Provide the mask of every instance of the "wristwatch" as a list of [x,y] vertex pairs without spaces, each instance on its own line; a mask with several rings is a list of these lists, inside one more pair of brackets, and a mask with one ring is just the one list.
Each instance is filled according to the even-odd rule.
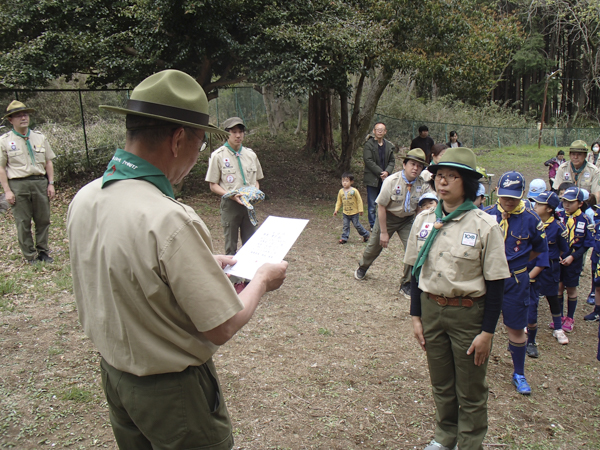
[[54,185],[54,181],[49,181],[48,184],[50,185]]

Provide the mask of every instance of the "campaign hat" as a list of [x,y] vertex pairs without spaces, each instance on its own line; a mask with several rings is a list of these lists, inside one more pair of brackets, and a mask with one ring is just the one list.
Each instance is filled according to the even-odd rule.
[[2,118],[5,119],[18,112],[24,111],[22,112],[32,113],[36,111],[32,108],[29,108],[23,103],[17,100],[13,100],[8,106],[6,110],[6,114]]
[[569,151],[572,152],[578,152],[587,153],[588,151],[588,147],[585,141],[581,140],[575,140],[570,146]]
[[230,134],[210,124],[209,119],[208,101],[205,92],[193,77],[179,70],[169,69],[154,74],[148,77],[135,87],[129,100],[124,108],[107,105],[100,105],[100,108],[120,114],[128,114],[142,116],[166,121],[203,130],[207,133],[216,134],[226,139]]
[[427,165],[425,152],[421,149],[420,148],[416,148],[411,150],[410,150],[404,158],[404,160],[413,160],[424,165],[425,168]]
[[477,162],[475,154],[471,149],[464,147],[456,147],[447,149],[436,164],[434,164],[428,167],[428,171],[434,174],[441,168],[447,167],[452,168],[459,169],[467,175],[476,179],[480,179],[483,175],[476,170],[477,166]]

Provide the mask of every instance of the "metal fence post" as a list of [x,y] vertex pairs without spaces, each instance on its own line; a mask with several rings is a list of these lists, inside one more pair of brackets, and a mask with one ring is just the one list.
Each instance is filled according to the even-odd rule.
[[85,121],[83,105],[82,98],[81,90],[78,90],[79,101],[80,105],[80,109],[82,125],[84,140],[86,153],[86,157],[88,165],[88,168],[90,165],[90,161],[88,149],[88,145],[86,132]]
[[475,128],[473,125],[472,130],[472,148],[475,148]]

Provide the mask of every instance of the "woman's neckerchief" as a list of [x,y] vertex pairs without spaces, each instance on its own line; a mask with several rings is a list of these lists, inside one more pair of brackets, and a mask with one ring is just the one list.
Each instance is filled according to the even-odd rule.
[[235,151],[230,145],[227,141],[224,145],[227,148],[233,153],[236,158],[238,162],[238,164],[242,177],[244,185],[249,185],[246,181],[242,164],[240,156],[243,148],[241,145],[239,151]]
[[412,272],[418,282],[423,264],[424,264],[430,251],[433,241],[437,235],[438,231],[442,228],[444,224],[458,216],[462,213],[477,208],[471,200],[464,201],[459,207],[449,214],[444,216],[443,211],[443,200],[440,200],[435,210],[436,222],[433,228],[427,237],[424,244],[419,252],[414,266]]
[[109,163],[102,179],[102,188],[115,181],[127,179],[142,179],[154,185],[164,194],[174,199],[174,192],[171,184],[162,171],[147,161],[133,154],[121,149],[117,150]]
[[35,165],[35,158],[33,150],[31,145],[29,135],[30,137],[30,130],[28,127],[27,134],[23,135],[18,132],[14,129],[12,130],[14,134],[24,139],[31,159],[32,165]]
[[510,212],[505,211],[501,206],[499,200],[497,202],[497,207],[498,211],[502,214],[502,219],[499,225],[503,232],[504,236],[504,240],[506,241],[508,230],[508,218],[512,215],[517,215],[522,213],[525,209],[525,204],[523,200],[520,200],[519,204]]
[[416,181],[418,177],[415,178],[412,182],[407,180],[403,169],[401,173],[404,182],[406,183],[407,187],[407,193],[405,198],[404,207],[404,211],[406,212],[410,212],[410,204],[411,190],[412,186]]

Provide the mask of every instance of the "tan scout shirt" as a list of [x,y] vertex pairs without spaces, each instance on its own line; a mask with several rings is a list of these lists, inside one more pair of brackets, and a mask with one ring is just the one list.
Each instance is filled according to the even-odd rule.
[[229,280],[213,257],[211,236],[205,225],[192,209],[164,195],[151,183],[140,180],[121,180],[101,189],[101,178],[83,187],[71,202],[67,217],[67,224],[75,295],[80,320],[86,333],[109,364],[120,370],[140,376],[181,371],[190,366],[201,365],[211,357],[218,347],[209,341],[202,332],[215,328],[244,308]]
[[[466,296],[479,297],[486,293],[485,279],[490,281],[504,279],[510,276],[506,258],[503,235],[495,218],[476,208],[460,215],[444,225],[437,235],[422,269],[419,281],[419,287],[422,291],[447,297]],[[417,256],[436,220],[433,207],[420,213],[415,219],[408,239],[404,263],[413,266],[416,262]]]
[[[591,194],[592,194],[600,190],[600,170],[594,165],[588,162],[583,170],[579,175],[576,186],[582,189],[586,189]],[[570,161],[563,162],[557,170],[553,187],[554,189],[558,189],[561,183],[566,182],[570,182],[575,184],[575,175],[572,170]]]
[[[236,156],[226,146],[221,146],[212,153],[210,159],[205,181],[218,184],[228,192],[240,188],[244,185],[244,181],[240,171],[239,164]],[[250,148],[242,147],[242,151],[240,157],[247,185],[256,186],[256,182],[264,178],[261,165],[256,155]]]
[[410,197],[410,210],[405,212],[404,205],[408,187],[401,176],[402,170],[387,177],[384,181],[379,195],[376,200],[377,204],[385,207],[388,212],[398,217],[406,217],[415,214],[418,206],[418,201],[421,195],[422,195],[430,190],[430,186],[419,176],[411,188]]
[[45,136],[40,132],[31,130],[29,137],[35,158],[35,164],[32,164],[31,158],[25,140],[15,134],[11,131],[0,136],[0,166],[5,167],[8,179],[24,178],[35,175],[42,176],[46,174],[46,162],[56,158]]

